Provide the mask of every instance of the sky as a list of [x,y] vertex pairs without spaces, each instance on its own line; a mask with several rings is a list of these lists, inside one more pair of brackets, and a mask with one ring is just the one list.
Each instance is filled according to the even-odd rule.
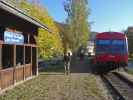
[[[112,31],[119,31],[117,32],[127,29],[128,26],[133,26],[133,0],[89,0],[89,5],[90,14],[88,18],[88,22],[91,22],[91,31],[99,32]],[[40,0],[42,5],[47,8],[49,13],[54,19],[55,20],[61,22],[65,22],[67,15],[64,10],[63,5],[63,1],[65,0]]]

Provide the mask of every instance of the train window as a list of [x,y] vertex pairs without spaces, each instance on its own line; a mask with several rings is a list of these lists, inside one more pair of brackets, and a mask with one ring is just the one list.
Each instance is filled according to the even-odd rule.
[[106,45],[110,44],[110,40],[97,40],[97,44],[102,45]]
[[124,41],[122,40],[113,40],[112,43],[114,45],[120,45],[124,44]]

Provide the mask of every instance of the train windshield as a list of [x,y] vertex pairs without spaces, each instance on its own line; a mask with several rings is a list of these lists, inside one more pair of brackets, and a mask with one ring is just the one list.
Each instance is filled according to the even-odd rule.
[[124,40],[97,40],[96,43],[96,53],[99,54],[111,53],[112,54],[125,54],[127,51],[126,45],[126,41]]

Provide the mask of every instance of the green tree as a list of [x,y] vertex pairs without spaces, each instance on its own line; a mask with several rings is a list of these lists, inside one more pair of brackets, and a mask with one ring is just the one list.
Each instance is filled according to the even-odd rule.
[[16,2],[17,1],[17,3],[15,5],[20,8],[27,14],[32,17],[44,24],[53,32],[51,33],[50,33],[47,31],[43,29],[39,29],[39,32],[37,40],[38,41],[39,51],[39,56],[46,59],[49,59],[54,56],[57,56],[63,53],[62,43],[59,33],[59,31],[55,23],[53,18],[50,16],[49,15],[47,9],[40,5],[42,4],[39,4],[39,0],[36,3],[36,0],[32,0],[32,2],[29,2],[29,0],[16,0],[12,0],[12,2]]
[[128,40],[128,44],[129,56],[132,57],[133,57],[133,27],[128,27],[128,28],[125,32],[127,36]]
[[70,42],[71,44],[71,39],[69,35],[71,35],[67,33],[69,33],[68,25],[63,23],[56,22],[56,26],[58,27],[60,33],[61,41],[62,39],[63,52],[66,53],[69,48]]
[[[31,16],[33,16],[46,25],[47,25],[52,32],[53,33],[50,33],[45,30],[40,29],[39,31],[38,42],[39,48],[39,52],[40,56],[46,59],[48,59],[54,56],[57,56],[58,54],[62,54],[63,49],[62,48],[61,37],[60,39],[59,31],[52,17],[50,17],[46,9],[40,5],[36,4],[36,2],[33,2],[32,5],[33,5],[32,9],[33,11],[31,11]],[[32,12],[34,11],[34,13]]]
[[87,0],[67,0],[67,1],[64,6],[65,10],[68,14],[67,22],[68,28],[66,29],[70,31],[68,32],[70,40],[69,43],[69,47],[73,49],[73,50],[77,50],[78,48],[82,46],[84,47],[88,44],[87,43],[89,36],[89,28],[88,17],[89,13],[88,4]]

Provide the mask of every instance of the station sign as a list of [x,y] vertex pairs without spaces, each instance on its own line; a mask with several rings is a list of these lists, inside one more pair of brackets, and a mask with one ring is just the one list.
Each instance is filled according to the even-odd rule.
[[21,34],[13,32],[5,31],[4,34],[4,42],[10,44],[20,44],[20,45],[24,44],[24,36]]

